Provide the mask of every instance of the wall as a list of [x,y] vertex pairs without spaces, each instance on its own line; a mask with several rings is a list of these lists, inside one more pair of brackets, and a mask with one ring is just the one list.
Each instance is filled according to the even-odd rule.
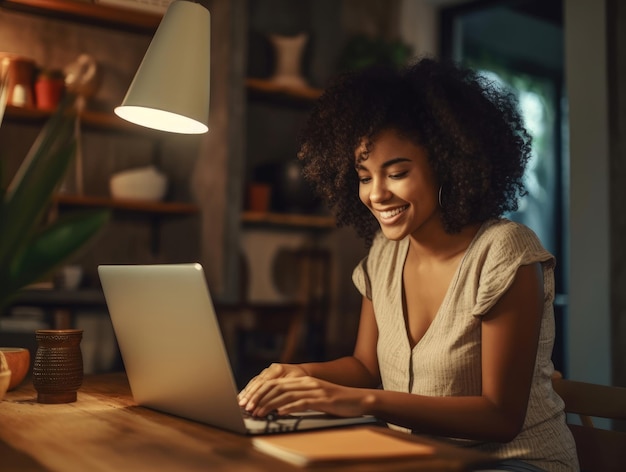
[[611,262],[610,245],[609,166],[609,136],[606,16],[606,1],[565,0],[566,86],[568,90],[570,133],[569,149],[570,157],[570,202],[569,225],[570,243],[569,292],[569,312],[566,346],[570,378],[606,384],[611,383],[611,333],[610,280]]
[[621,0],[609,0],[607,4],[608,57],[609,61],[608,70],[610,133],[610,191],[609,196],[611,216],[611,240],[610,247],[612,264],[611,269],[611,310],[612,316],[611,325],[612,379],[614,384],[626,386],[626,289],[626,248],[624,244],[624,235],[626,235],[626,213],[623,209],[626,197],[624,183],[626,179],[626,34],[626,5]]
[[411,0],[404,0],[400,2],[399,27],[399,33],[401,38],[412,47],[413,51],[416,56],[436,56],[439,51],[439,32],[437,12],[437,8],[427,1],[421,0],[417,1]]

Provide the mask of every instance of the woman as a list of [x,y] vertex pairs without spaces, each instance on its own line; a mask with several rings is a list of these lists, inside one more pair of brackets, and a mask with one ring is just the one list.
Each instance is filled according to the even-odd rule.
[[563,403],[551,387],[553,334],[554,259],[530,229],[502,218],[505,212],[517,210],[517,199],[524,194],[523,174],[530,152],[530,139],[510,97],[486,84],[473,72],[430,59],[424,59],[402,71],[372,70],[340,76],[321,97],[304,130],[299,154],[306,175],[334,209],[339,223],[354,226],[370,247],[368,255],[354,270],[353,281],[363,296],[358,335],[353,355],[328,362],[293,365],[273,364],[251,380],[240,394],[240,404],[255,415],[263,416],[275,410],[280,414],[310,408],[341,416],[370,414],[408,432],[432,435],[489,452],[504,460],[499,470],[578,471],[574,442],[565,423]]

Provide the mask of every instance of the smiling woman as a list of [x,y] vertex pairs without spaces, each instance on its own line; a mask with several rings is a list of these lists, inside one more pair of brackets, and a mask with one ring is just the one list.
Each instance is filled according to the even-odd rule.
[[442,64],[426,59],[399,74],[391,69],[377,68],[340,76],[319,101],[303,133],[300,156],[304,164],[304,172],[335,210],[339,223],[354,226],[358,234],[370,242],[378,227],[365,206],[353,198],[359,184],[358,176],[354,173],[355,149],[365,144],[369,152],[375,137],[383,130],[393,129],[401,136],[424,149],[436,178],[437,199],[442,201],[442,221],[448,232],[458,232],[464,225],[483,221],[517,209],[519,196],[525,193],[523,178],[525,166],[530,156],[530,137],[511,97],[491,88],[483,89],[483,80],[472,71],[458,69],[448,64]]
[[372,213],[377,220],[383,232],[388,239],[399,240],[412,233],[421,229],[431,221],[436,221],[435,216],[439,211],[438,203],[439,187],[431,169],[425,149],[402,137],[396,130],[382,130],[373,140],[363,140],[356,152],[356,167],[359,180],[359,196],[362,202]]
[[553,389],[550,376],[554,369],[551,358],[554,336],[554,258],[529,228],[502,217],[517,208],[518,197],[524,194],[523,175],[530,153],[530,139],[513,100],[483,81],[475,72],[447,63],[424,58],[403,70],[375,69],[339,76],[320,98],[304,130],[299,154],[306,175],[335,211],[338,223],[353,226],[369,247],[369,253],[355,268],[352,280],[362,296],[360,323],[353,355],[332,361],[294,365],[273,364],[251,380],[240,394],[240,404],[253,414],[262,416],[276,409],[280,414],[310,408],[341,416],[370,414],[407,433],[429,434],[489,452],[501,460],[498,470],[570,472],[578,469],[574,442],[565,421],[563,403]]

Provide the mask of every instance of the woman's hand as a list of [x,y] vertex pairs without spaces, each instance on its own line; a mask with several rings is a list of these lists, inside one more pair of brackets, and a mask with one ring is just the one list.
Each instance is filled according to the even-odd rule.
[[274,379],[286,377],[299,377],[309,375],[304,368],[295,364],[285,364],[273,363],[249,381],[245,388],[238,394],[239,405],[250,411],[250,401],[255,395],[258,390],[268,381]]
[[255,416],[263,417],[274,411],[281,415],[311,409],[320,411],[339,416],[357,416],[367,413],[367,405],[374,403],[374,396],[370,391],[358,388],[341,386],[309,376],[295,375],[284,375],[271,378],[266,380],[255,389],[253,393],[247,393],[245,408]]

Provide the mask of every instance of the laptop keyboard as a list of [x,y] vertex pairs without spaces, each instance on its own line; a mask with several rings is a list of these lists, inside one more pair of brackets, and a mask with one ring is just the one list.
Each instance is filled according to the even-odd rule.
[[254,416],[249,412],[243,408],[240,409],[244,418],[248,418],[261,421],[275,421],[281,419],[297,419],[298,417],[291,415],[279,415],[275,412],[270,413],[264,417],[260,417]]
[[297,430],[299,423],[305,418],[301,416],[285,415],[279,415],[276,413],[271,413],[263,417],[254,416],[249,412],[242,408],[241,411],[248,427],[257,430],[262,429],[268,433],[273,433],[288,432]]

